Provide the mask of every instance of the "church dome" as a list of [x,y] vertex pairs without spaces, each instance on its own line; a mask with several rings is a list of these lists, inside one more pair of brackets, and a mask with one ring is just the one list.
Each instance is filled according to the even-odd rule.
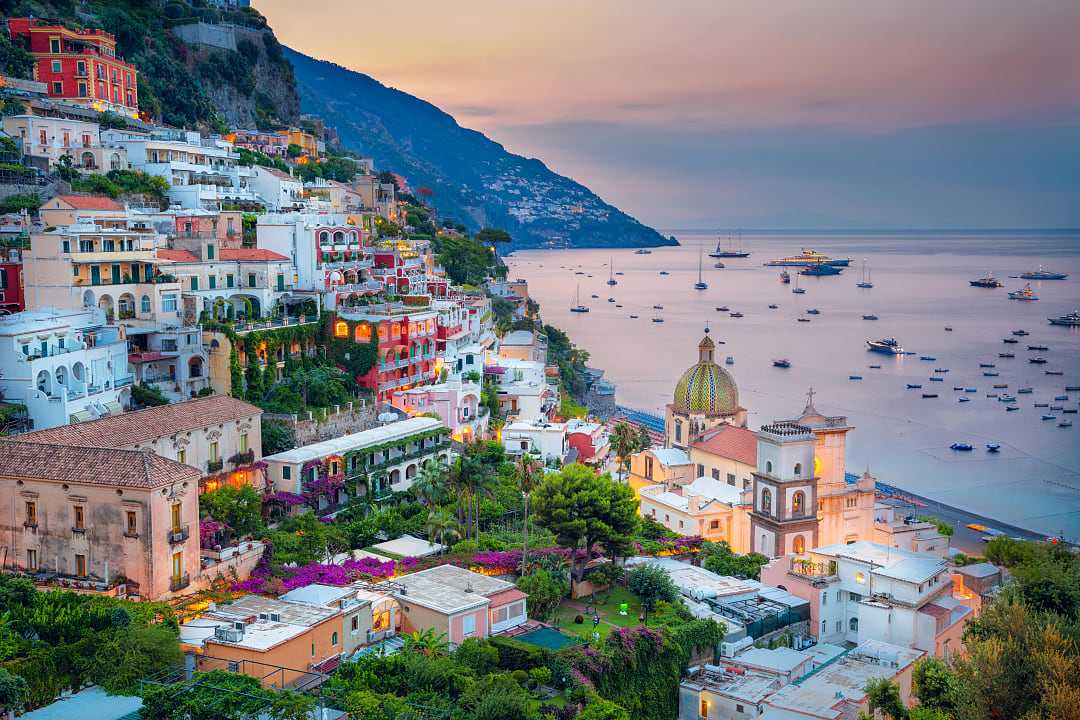
[[738,391],[733,377],[713,360],[715,345],[707,333],[699,344],[699,362],[686,370],[676,385],[673,401],[673,409],[680,412],[716,416],[733,415],[739,410]]

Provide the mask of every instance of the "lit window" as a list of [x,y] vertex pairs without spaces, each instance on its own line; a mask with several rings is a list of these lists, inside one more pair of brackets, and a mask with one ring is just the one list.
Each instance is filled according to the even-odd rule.
[[856,572],[855,577],[855,581],[860,584],[865,584],[865,577],[864,573],[860,572]]
[[347,338],[349,334],[348,324],[343,321],[339,321],[335,324],[334,333],[335,337],[340,338]]
[[217,462],[219,459],[219,443],[216,441],[210,443],[209,448],[209,458],[210,462]]

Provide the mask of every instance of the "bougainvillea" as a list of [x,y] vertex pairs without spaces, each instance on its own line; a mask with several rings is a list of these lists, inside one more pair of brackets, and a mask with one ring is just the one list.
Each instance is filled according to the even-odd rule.
[[[357,560],[349,559],[340,565],[312,563],[293,568],[282,568],[282,578],[281,587],[286,591],[318,583],[326,585],[343,586],[360,579],[382,580],[395,576],[399,570],[408,570],[417,564],[416,558],[407,557],[397,561],[389,559],[383,561],[370,557],[365,557]],[[258,565],[249,579],[234,585],[234,589],[249,592],[264,592],[267,588],[271,574],[268,567],[262,570]]]
[[206,549],[214,547],[217,543],[218,534],[229,528],[227,524],[219,522],[209,516],[200,521],[199,526],[200,547]]
[[281,491],[265,496],[265,502],[275,502],[287,506],[303,505],[306,501],[304,496],[292,493]]

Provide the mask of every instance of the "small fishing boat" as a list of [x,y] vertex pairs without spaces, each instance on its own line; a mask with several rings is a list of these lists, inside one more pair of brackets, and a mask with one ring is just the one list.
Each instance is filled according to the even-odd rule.
[[815,308],[811,308],[806,311],[807,314],[812,315],[819,315],[821,311]]
[[658,304],[654,304],[651,308],[658,310],[663,310],[665,306]]
[[985,377],[995,377],[999,376],[999,373],[995,371],[992,371],[988,372],[984,372],[983,375]]
[[952,388],[954,392],[955,391],[960,392],[964,390],[963,386],[955,386]]
[[977,392],[977,388],[969,387],[965,387],[964,390],[965,393],[973,393]]
[[923,399],[937,398],[940,396],[936,393],[923,393],[922,396]]
[[1064,389],[1065,389],[1066,392],[1080,392],[1080,386],[1071,385],[1066,385]]
[[774,304],[769,304],[768,307],[770,309],[778,309],[778,305]]
[[631,314],[629,317],[632,319],[638,319],[639,317],[639,316],[635,314]]
[[979,363],[979,367],[982,368],[994,368],[996,364],[990,363]]
[[1014,338],[1004,338],[1002,343],[1009,344],[1018,344],[1019,341]]
[[987,392],[986,397],[990,399],[995,399],[999,397],[999,393],[988,393]]
[[906,386],[907,389],[921,389],[923,385],[919,384],[908,383]]
[[1063,371],[1051,370],[1046,370],[1045,373],[1046,375],[1055,376],[1063,376],[1064,372]]
[[935,368],[934,371],[936,373],[948,373],[950,369],[946,368]]
[[1006,389],[1009,387],[1008,384],[994,384],[992,389]]
[[1045,364],[1048,362],[1045,358],[1036,356],[1038,357],[1033,357],[1029,358],[1029,363],[1034,364]]
[[1076,408],[1066,408],[1062,410],[1062,412],[1068,414],[1076,414],[1078,413],[1078,409]]
[[970,402],[970,398],[963,396],[962,396],[958,398],[958,402],[959,402],[963,403]]
[[729,316],[733,318],[740,318],[744,317],[743,313],[737,311],[736,312],[732,312]]
[[595,294],[593,294],[592,293],[591,298],[595,299],[599,299],[599,295]]
[[1021,290],[1011,291],[1008,294],[1009,299],[1027,302],[1039,300],[1037,296],[1031,288],[1030,284],[1026,284]]
[[653,317],[652,320],[653,323],[663,323],[664,321],[665,320],[661,317]]
[[999,352],[998,357],[1004,359],[1011,359],[1015,358],[1015,354],[1005,352],[1007,353],[1000,353]]
[[1020,337],[1030,335],[1030,333],[1023,329],[1020,329],[1012,331],[1012,335]]
[[1049,350],[1048,346],[1042,345],[1028,345],[1026,350],[1033,351],[1047,351]]
[[1001,449],[1001,445],[997,443],[987,443],[986,446],[987,451],[992,453],[996,453]]
[[797,318],[797,322],[808,323],[811,321],[809,318],[799,317],[801,318]]
[[861,375],[849,375],[849,380],[858,381],[856,380],[861,380],[863,379]]
[[865,320],[875,321],[879,319],[879,317],[875,314],[870,313],[872,314],[866,314],[862,315],[862,319]]
[[620,304],[616,304],[616,308],[622,309],[621,308],[624,306]]
[[725,364],[727,365],[731,365],[735,364],[735,358],[732,356],[727,356],[725,359]]
[[1051,404],[1049,408],[1052,411],[1061,411],[1063,410],[1063,406],[1059,405],[1055,405]]
[[1069,399],[1068,395],[1058,395],[1053,398],[1056,401],[1068,401]]
[[727,312],[729,311],[729,307],[725,305],[722,305],[722,306],[715,307],[718,312]]
[[1033,388],[1029,387],[1023,387],[1019,388],[1015,391],[1019,394],[1033,394]]
[[787,359],[776,359],[772,361],[773,366],[786,369],[791,367],[791,362]]
[[927,379],[931,382],[943,382],[945,378],[933,376]]
[[1005,408],[1006,412],[1011,412],[1018,411],[1020,408],[1014,405],[1010,405]]
[[955,442],[949,446],[951,450],[958,451],[969,451],[973,450],[973,446],[969,443],[965,442]]
[[1071,428],[1073,424],[1071,420],[1064,420],[1058,423],[1058,427],[1063,428]]
[[936,361],[936,357],[932,356],[925,355],[921,355],[919,360],[926,361]]
[[1056,416],[1049,414],[1044,414],[1042,415],[1041,416],[1041,420],[1046,421],[1055,420]]
[[1035,402],[1033,406],[1036,408],[1048,408],[1049,404],[1044,402],[1044,403]]
[[878,364],[873,364],[868,366],[871,369],[881,369],[882,366]]

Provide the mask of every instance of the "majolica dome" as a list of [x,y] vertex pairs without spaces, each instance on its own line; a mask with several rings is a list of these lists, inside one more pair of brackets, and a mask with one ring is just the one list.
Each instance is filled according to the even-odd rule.
[[733,415],[739,410],[738,393],[734,378],[714,361],[715,344],[708,335],[706,329],[706,335],[699,344],[699,362],[685,371],[676,386],[673,401],[673,409],[680,412],[713,416]]

